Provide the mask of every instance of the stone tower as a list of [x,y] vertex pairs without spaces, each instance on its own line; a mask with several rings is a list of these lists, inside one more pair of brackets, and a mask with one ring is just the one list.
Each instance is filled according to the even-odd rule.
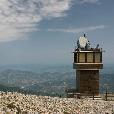
[[75,49],[73,53],[74,53],[74,59],[73,68],[76,69],[76,92],[78,92],[82,94],[91,95],[94,93],[94,95],[98,95],[99,93],[99,70],[103,68],[102,57],[102,48],[99,48],[99,44],[95,47],[97,48],[92,48],[89,41],[88,40],[85,35],[84,33],[84,36],[79,38],[77,42],[77,48],[75,48]]

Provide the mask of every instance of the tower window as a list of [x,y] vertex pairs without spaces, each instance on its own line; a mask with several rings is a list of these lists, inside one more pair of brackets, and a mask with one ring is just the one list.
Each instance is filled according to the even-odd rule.
[[87,53],[87,61],[88,63],[92,63],[93,61],[93,53]]
[[100,63],[101,61],[101,53],[95,53],[95,63]]
[[79,53],[79,62],[81,63],[85,63],[85,53]]

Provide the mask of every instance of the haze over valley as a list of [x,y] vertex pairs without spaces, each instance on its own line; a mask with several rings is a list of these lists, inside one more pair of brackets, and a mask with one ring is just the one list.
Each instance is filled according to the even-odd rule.
[[[76,83],[75,70],[74,71],[71,65],[63,65],[59,66],[55,65],[56,66],[47,65],[43,66],[45,65],[9,65],[9,67],[7,66],[1,66],[0,77],[0,90],[5,91],[17,91],[34,94],[44,95],[57,96],[62,95],[60,96],[65,96],[65,89],[71,88],[75,88]],[[102,93],[106,91],[105,83],[109,85],[108,91],[113,93],[114,89],[114,83],[113,85],[114,79],[114,74],[113,65],[107,65],[104,69],[100,74],[100,90]]]

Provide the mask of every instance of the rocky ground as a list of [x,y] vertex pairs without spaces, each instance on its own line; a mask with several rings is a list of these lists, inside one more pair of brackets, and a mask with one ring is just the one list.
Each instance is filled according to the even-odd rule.
[[19,93],[13,93],[9,92],[5,93],[6,92],[0,92],[0,114],[35,114],[114,114],[114,101],[95,100],[91,100],[87,98],[85,99],[67,98],[60,98],[56,97],[42,96],[30,95],[26,95]]

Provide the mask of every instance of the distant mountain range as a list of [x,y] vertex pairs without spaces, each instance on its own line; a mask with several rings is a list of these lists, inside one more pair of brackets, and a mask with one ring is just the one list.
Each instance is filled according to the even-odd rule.
[[3,86],[2,89],[3,92],[3,87],[5,91],[5,86],[7,91],[9,87],[9,91],[11,90],[10,88],[19,90],[20,89],[28,92],[28,91],[32,93],[41,94],[49,94],[53,95],[58,94],[64,94],[65,89],[68,87],[75,87],[75,77],[73,73],[74,72],[67,72],[63,73],[59,72],[49,73],[51,72],[46,72],[39,74],[28,71],[12,70],[8,70],[10,69],[6,70],[5,70],[0,73],[0,84]]
[[[0,91],[16,91],[33,94],[48,95],[52,96],[63,95],[64,97],[65,93],[65,89],[68,88],[75,88],[75,81],[76,79],[75,74],[75,70],[72,69],[72,67],[68,67],[67,65],[65,70],[65,65],[64,68],[60,70],[58,69],[61,69],[56,67],[54,70],[49,70],[49,67],[48,70],[44,70],[44,72],[37,73],[37,72],[26,71],[22,70],[10,69],[2,70],[0,73]],[[114,73],[110,72],[111,73],[105,73],[101,72],[100,77],[100,91],[102,92],[106,90],[106,84],[108,84],[108,90],[112,92],[113,91],[114,93]]]

